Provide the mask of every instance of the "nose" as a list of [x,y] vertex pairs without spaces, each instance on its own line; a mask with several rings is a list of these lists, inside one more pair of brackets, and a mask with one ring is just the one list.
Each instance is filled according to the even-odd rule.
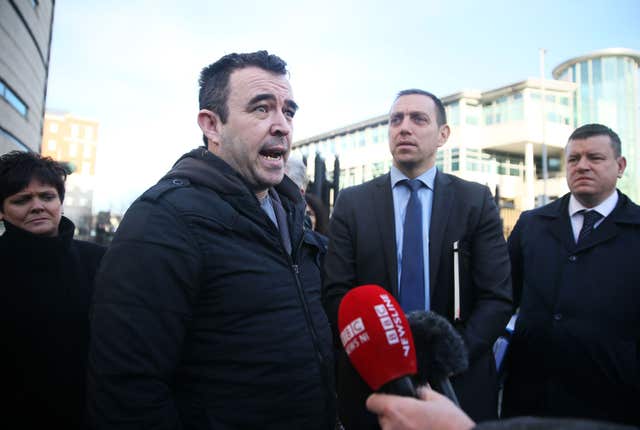
[[589,161],[587,158],[588,157],[580,157],[576,165],[576,168],[581,171],[588,170],[589,170],[590,166]]
[[270,129],[270,133],[275,136],[288,136],[292,131],[292,120],[286,116],[283,112],[280,111],[275,114],[273,122]]
[[401,121],[399,125],[399,133],[403,135],[406,135],[411,134],[411,128],[409,127],[410,123],[410,118],[407,117],[409,116],[404,116]]
[[44,210],[44,203],[41,199],[37,198],[36,198],[34,199],[33,200],[33,204],[31,210],[31,211],[35,212],[39,212]]

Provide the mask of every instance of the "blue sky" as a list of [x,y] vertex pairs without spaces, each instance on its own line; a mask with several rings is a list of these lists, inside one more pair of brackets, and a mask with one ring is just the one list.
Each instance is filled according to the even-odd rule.
[[487,90],[539,75],[539,48],[546,48],[545,73],[550,78],[553,67],[570,58],[604,48],[621,47],[640,50],[640,0],[527,1],[471,0],[361,1],[327,0],[320,2],[283,1],[115,0],[58,0],[56,4],[47,100],[47,106],[99,121],[98,180],[93,209],[123,211],[137,195],[156,182],[181,154],[202,143],[197,125],[197,80],[200,69],[227,53],[266,49],[288,62],[295,99],[302,109],[296,114],[294,140],[310,136],[385,113],[397,91],[417,86],[443,96],[466,89]]

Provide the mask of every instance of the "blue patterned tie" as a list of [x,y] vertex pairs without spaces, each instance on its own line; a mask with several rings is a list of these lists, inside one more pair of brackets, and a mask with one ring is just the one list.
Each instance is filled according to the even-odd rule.
[[409,187],[411,191],[410,197],[407,205],[403,231],[402,263],[401,272],[399,297],[401,306],[405,312],[409,312],[413,310],[425,310],[425,294],[422,219],[422,205],[418,196],[418,191],[422,185],[421,181],[415,179],[403,181],[403,184]]
[[577,243],[581,243],[584,239],[587,236],[591,233],[594,227],[595,223],[603,217],[601,214],[594,210],[589,211],[583,211],[583,224],[581,229],[579,235]]

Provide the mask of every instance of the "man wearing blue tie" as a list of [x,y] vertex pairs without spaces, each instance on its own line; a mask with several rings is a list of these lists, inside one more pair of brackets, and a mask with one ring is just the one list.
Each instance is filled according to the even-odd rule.
[[[461,331],[469,352],[470,369],[452,381],[463,410],[478,421],[497,417],[497,378],[491,346],[503,330],[510,316],[512,303],[508,255],[497,208],[487,187],[439,172],[435,166],[436,150],[447,142],[450,132],[442,102],[431,93],[416,88],[400,92],[394,102],[389,115],[389,145],[394,163],[389,173],[358,186],[341,191],[334,208],[330,229],[330,243],[325,262],[324,306],[335,331],[337,324],[337,312],[341,298],[352,288],[368,283],[380,284],[398,298],[405,312],[413,310],[432,310],[445,317]],[[371,391],[350,366],[345,354],[338,355],[338,394],[340,418],[346,429],[377,428],[376,417],[365,411],[365,400]],[[454,274],[454,245],[458,248],[459,272]],[[459,289],[453,288],[457,277]]]
[[522,213],[509,239],[515,304],[519,307],[519,315],[506,359],[507,377],[505,383],[503,416],[530,415],[588,418],[640,425],[640,208],[616,188],[617,181],[624,173],[627,161],[622,155],[620,138],[612,129],[600,124],[587,124],[576,129],[569,138],[565,150],[566,174],[570,193],[545,206]]

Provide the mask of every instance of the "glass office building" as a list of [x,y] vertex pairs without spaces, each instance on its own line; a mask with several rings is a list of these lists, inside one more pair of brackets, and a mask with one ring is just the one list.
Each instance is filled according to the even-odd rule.
[[568,60],[556,67],[552,72],[555,79],[572,82],[578,85],[573,96],[574,127],[589,123],[601,123],[607,125],[619,134],[622,142],[622,151],[627,160],[627,170],[618,184],[619,188],[636,202],[640,202],[640,108],[638,74],[640,63],[640,52],[621,48],[613,48],[595,52]]
[[0,1],[0,155],[13,150],[18,150],[39,152],[42,132],[47,82],[55,0],[41,0],[39,1]]
[[[492,191],[499,189],[501,207],[513,208],[514,214],[503,214],[506,235],[522,210],[530,209],[568,193],[565,176],[564,147],[571,132],[580,125],[596,122],[608,125],[620,135],[623,155],[627,158],[627,170],[617,186],[636,202],[640,202],[640,103],[638,76],[640,52],[627,49],[612,48],[568,60],[553,69],[553,79],[530,78],[486,91],[463,91],[442,97],[451,131],[448,143],[437,151],[436,164],[440,170],[487,185]],[[335,156],[340,156],[340,187],[356,185],[387,172],[391,164],[388,142],[388,114],[373,118],[294,142],[293,149],[308,160],[308,173],[313,179],[315,155],[319,154],[325,160],[330,179]],[[548,179],[543,182],[542,167],[543,144],[547,152]]]

